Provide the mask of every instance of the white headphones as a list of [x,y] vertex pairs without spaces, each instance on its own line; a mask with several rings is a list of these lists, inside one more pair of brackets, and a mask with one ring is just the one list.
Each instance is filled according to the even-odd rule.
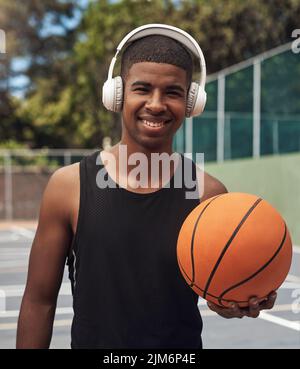
[[135,29],[125,36],[118,46],[116,53],[111,62],[108,73],[108,77],[103,86],[102,97],[103,105],[110,111],[118,112],[122,110],[123,100],[123,87],[122,78],[119,76],[112,78],[114,66],[117,60],[117,56],[125,44],[150,35],[163,35],[174,39],[181,43],[185,46],[199,59],[200,63],[201,75],[199,83],[193,82],[191,84],[188,92],[186,112],[186,117],[196,116],[202,113],[204,109],[206,101],[205,83],[206,79],[206,66],[204,56],[200,47],[193,37],[186,32],[178,28],[172,26],[161,24],[148,24]]

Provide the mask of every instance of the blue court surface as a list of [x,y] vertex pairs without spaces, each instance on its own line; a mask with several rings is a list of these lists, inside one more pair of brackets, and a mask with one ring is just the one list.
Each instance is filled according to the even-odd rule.
[[[275,307],[270,311],[265,311],[260,314],[259,318],[225,319],[208,309],[204,300],[199,298],[199,306],[203,319],[203,332],[202,336],[204,348],[273,348],[288,348],[293,349],[300,348],[300,246],[294,246],[293,262],[287,279],[279,290]],[[11,226],[7,229],[1,229],[0,234],[0,348],[15,348],[17,321],[22,297],[26,282],[29,253],[35,232],[34,228]],[[71,290],[66,268],[60,291],[56,313],[51,348],[70,348],[70,331],[73,313]]]

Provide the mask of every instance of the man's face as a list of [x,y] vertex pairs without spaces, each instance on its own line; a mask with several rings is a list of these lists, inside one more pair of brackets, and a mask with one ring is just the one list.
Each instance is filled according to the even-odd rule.
[[147,62],[132,64],[125,82],[124,97],[124,101],[122,114],[123,122],[122,143],[129,145],[137,145],[147,150],[168,151],[171,149],[173,136],[184,120],[186,107],[187,85],[187,78],[186,73],[183,69],[173,65],[161,63]]

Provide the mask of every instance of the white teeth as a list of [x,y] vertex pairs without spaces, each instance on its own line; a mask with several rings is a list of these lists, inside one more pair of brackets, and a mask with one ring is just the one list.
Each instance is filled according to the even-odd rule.
[[143,120],[143,123],[147,125],[147,126],[154,127],[162,127],[164,124],[164,122],[156,122],[156,123],[145,120]]

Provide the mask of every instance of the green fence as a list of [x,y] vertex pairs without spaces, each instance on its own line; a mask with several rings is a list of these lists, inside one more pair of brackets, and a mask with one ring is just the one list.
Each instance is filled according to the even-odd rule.
[[207,103],[204,114],[193,119],[192,130],[192,135],[186,135],[186,122],[177,134],[174,143],[174,150],[181,152],[188,152],[187,148],[192,148],[193,153],[200,152],[205,153],[205,161],[221,161],[231,159],[265,155],[287,153],[300,151],[300,54],[293,53],[290,43],[253,58],[208,77],[208,82],[206,86],[207,96]]

